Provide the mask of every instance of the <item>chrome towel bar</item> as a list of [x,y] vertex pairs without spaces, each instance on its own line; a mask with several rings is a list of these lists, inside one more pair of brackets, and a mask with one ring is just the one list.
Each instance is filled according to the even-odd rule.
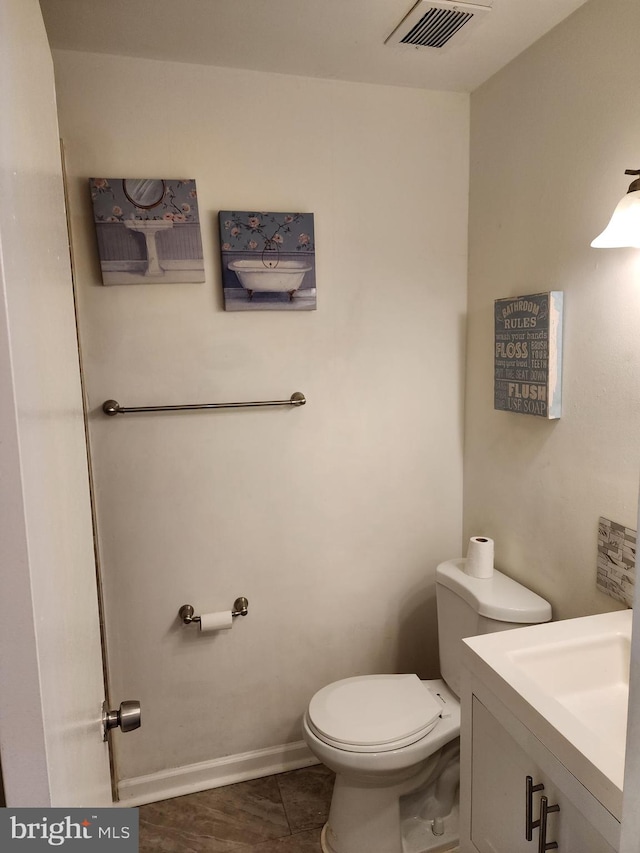
[[107,416],[114,416],[120,414],[147,412],[172,411],[230,408],[276,406],[288,406],[297,407],[306,404],[306,398],[302,392],[294,392],[288,400],[244,402],[201,404],[154,406],[126,407],[122,406],[115,400],[108,400],[103,403],[102,410]]

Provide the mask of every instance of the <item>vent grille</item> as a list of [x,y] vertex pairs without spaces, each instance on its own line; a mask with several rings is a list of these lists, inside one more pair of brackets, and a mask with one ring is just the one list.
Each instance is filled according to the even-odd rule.
[[442,55],[450,48],[455,49],[468,41],[492,11],[493,0],[476,0],[472,3],[467,0],[415,0],[414,5],[386,39],[384,44],[404,50],[441,49],[437,52]]
[[427,47],[440,48],[444,46],[459,30],[473,19],[473,13],[438,8],[434,8],[428,10],[421,18],[401,40],[401,43]]

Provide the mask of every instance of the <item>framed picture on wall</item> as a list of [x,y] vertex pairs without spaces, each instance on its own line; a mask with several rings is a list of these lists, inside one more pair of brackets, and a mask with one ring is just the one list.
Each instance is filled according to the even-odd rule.
[[229,311],[252,310],[283,310],[287,311],[314,310],[316,305],[315,245],[313,213],[279,213],[240,211],[219,211],[219,218],[222,273],[225,307]]
[[90,178],[90,187],[102,275],[103,285],[205,282],[204,265],[195,179],[172,179]]
[[494,409],[535,416],[550,420],[560,418],[562,410],[562,355],[563,291],[549,291],[540,293],[494,300]]

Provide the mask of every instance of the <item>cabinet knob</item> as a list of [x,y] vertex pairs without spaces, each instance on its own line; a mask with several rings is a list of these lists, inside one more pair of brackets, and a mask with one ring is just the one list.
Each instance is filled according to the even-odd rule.
[[547,797],[541,796],[539,827],[539,844],[538,853],[546,853],[546,851],[559,848],[557,842],[553,842],[547,843],[547,817],[549,813],[559,812],[561,807],[557,804],[549,806]]

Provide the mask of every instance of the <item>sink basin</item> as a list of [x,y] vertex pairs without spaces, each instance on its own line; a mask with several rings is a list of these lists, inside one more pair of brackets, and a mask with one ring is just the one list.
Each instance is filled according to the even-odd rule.
[[466,639],[464,659],[467,668],[483,666],[483,674],[506,702],[516,702],[518,715],[533,733],[553,746],[554,752],[573,774],[592,790],[599,791],[601,801],[619,818],[621,808],[624,771],[631,640],[632,610],[628,610],[549,623]]
[[561,641],[534,648],[516,650],[507,654],[510,660],[538,689],[554,699],[597,736],[601,736],[605,730],[612,739],[614,748],[624,753],[629,689],[630,649],[630,634],[616,632]]

